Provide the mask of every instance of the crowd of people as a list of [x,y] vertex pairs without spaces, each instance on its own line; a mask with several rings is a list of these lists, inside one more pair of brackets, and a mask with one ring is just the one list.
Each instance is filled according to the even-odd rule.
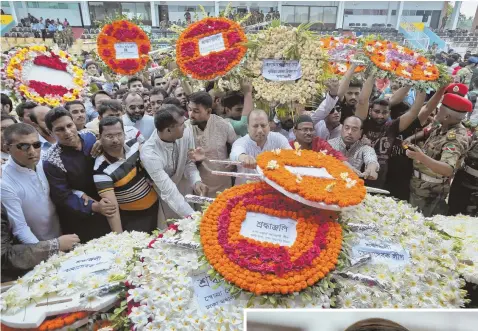
[[[1,95],[2,167],[2,260],[2,279],[14,278],[51,254],[70,249],[79,242],[86,242],[112,231],[151,231],[165,228],[167,219],[188,217],[196,208],[185,200],[185,195],[191,193],[214,198],[218,192],[245,182],[244,178],[212,175],[212,171],[256,172],[256,157],[263,151],[292,148],[296,142],[303,149],[328,152],[342,160],[370,186],[388,190],[394,198],[409,201],[426,215],[463,213],[476,216],[478,212],[478,148],[476,132],[472,135],[461,122],[478,118],[478,106],[466,97],[478,88],[478,78],[471,77],[469,87],[461,82],[443,86],[436,91],[416,91],[409,86],[355,73],[356,63],[352,65],[342,78],[328,80],[326,94],[320,95],[317,109],[299,105],[295,114],[269,113],[254,107],[253,87],[249,81],[243,80],[240,91],[218,91],[212,85],[194,92],[188,79],[169,78],[166,69],[133,77],[118,77],[110,84],[92,58],[84,58],[84,67],[97,91],[81,100],[71,101],[53,109],[24,99],[15,106],[7,94]],[[237,168],[210,160],[239,160]]]

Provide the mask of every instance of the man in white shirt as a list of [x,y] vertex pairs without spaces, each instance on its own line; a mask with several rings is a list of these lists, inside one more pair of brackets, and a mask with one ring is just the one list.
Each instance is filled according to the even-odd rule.
[[340,124],[341,114],[341,109],[337,104],[327,116],[324,120],[319,121],[315,126],[316,136],[321,138],[325,140],[329,140],[335,138],[340,137],[341,133],[342,125]]
[[[249,114],[248,121],[248,134],[234,142],[230,155],[230,159],[234,161],[239,161],[243,164],[238,167],[238,172],[256,173],[256,158],[261,152],[268,151],[275,149],[291,149],[288,140],[280,133],[270,131],[268,116],[266,112],[262,110],[254,110]],[[244,184],[248,179],[240,177],[236,179],[236,184]]]
[[1,190],[2,202],[6,208],[13,226],[13,235],[18,238],[20,242],[27,244],[34,244],[46,240],[57,238],[60,234],[60,226],[55,207],[50,198],[50,190],[48,182],[45,176],[40,158],[42,144],[39,139],[39,135],[33,126],[23,123],[18,123],[7,127],[3,135],[10,152],[10,157],[3,171]]
[[125,109],[126,113],[122,117],[123,122],[124,126],[132,126],[139,130],[146,140],[149,139],[152,134],[155,130],[154,117],[145,114],[146,109],[144,103],[144,101],[141,95],[135,92],[128,92],[123,99],[123,104],[125,105]]
[[[163,230],[166,226],[166,220],[172,218],[182,218],[186,217],[194,212],[193,208],[186,202],[184,195],[187,190],[192,187],[196,193],[203,196],[207,194],[207,188],[201,181],[201,177],[194,161],[188,158],[188,151],[194,149],[194,138],[190,128],[185,127],[185,122],[184,111],[180,108],[174,105],[167,104],[162,106],[160,110],[155,116],[155,126],[156,130],[148,141],[144,144],[140,153],[141,159],[144,167],[155,184],[155,188],[160,198],[158,217],[158,227]],[[188,187],[183,187],[179,184],[184,178],[188,181]]]

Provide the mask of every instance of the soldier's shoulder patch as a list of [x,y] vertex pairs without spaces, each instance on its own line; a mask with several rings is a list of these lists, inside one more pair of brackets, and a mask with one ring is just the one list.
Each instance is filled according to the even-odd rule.
[[456,145],[451,143],[447,144],[446,144],[443,149],[445,151],[454,152],[458,149],[456,149]]
[[456,138],[456,132],[453,128],[452,130],[449,130],[447,134],[447,139],[450,140],[455,140]]

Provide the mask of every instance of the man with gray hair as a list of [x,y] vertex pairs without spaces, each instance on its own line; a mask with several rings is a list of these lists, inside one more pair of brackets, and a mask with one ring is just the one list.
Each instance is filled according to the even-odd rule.
[[467,113],[472,112],[472,105],[470,101],[456,94],[448,93],[443,98],[441,108],[434,119],[441,124],[431,132],[423,147],[423,151],[417,146],[411,144],[406,146],[406,155],[410,158],[414,160],[414,171],[410,186],[410,203],[414,206],[418,207],[427,218],[437,214],[447,215],[448,207],[445,200],[450,190],[450,185],[451,179],[460,161],[465,154],[468,148],[468,140],[466,128],[461,123]]

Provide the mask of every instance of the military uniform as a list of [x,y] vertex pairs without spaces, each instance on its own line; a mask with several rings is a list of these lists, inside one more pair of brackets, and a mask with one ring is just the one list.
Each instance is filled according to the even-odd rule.
[[449,215],[463,214],[473,216],[478,216],[478,134],[475,132],[475,138],[470,147],[464,161],[464,167],[458,171],[454,179],[450,190],[449,203]]
[[[438,214],[447,215],[448,207],[445,199],[450,191],[451,177],[444,177],[434,172],[423,164],[414,159],[414,169],[412,178],[410,184],[410,203],[414,206],[419,208],[426,217],[432,216]],[[448,131],[442,133],[441,126],[432,130],[422,149],[424,154],[433,159],[450,165],[453,169],[457,168],[468,149],[468,139],[466,127],[459,123],[448,128]],[[456,94],[448,93],[444,97],[441,105],[457,112],[467,112],[471,111],[471,103],[466,99]]]

